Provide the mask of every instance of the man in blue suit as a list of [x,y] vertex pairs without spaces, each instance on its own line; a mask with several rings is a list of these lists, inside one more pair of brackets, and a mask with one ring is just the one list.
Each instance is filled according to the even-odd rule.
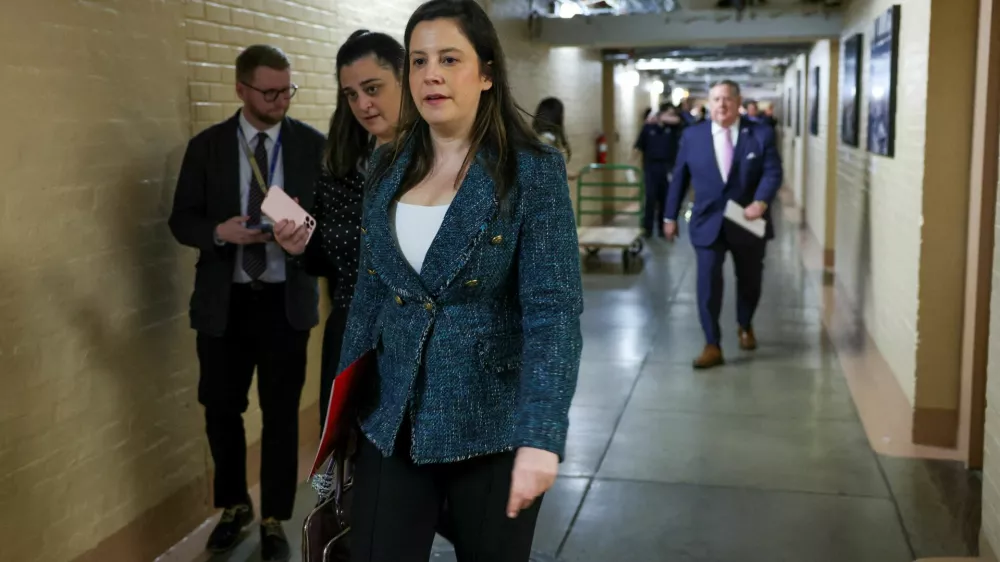
[[[687,128],[683,135],[664,210],[664,235],[672,241],[678,233],[677,218],[688,188],[693,182],[695,193],[689,231],[697,259],[697,294],[700,321],[706,338],[706,347],[694,363],[694,368],[709,368],[723,364],[719,323],[723,292],[723,265],[727,251],[732,254],[737,281],[737,311],[739,344],[743,350],[754,350],[757,344],[751,322],[760,297],[766,244],[774,235],[769,208],[782,184],[782,166],[771,127],[739,116],[741,100],[739,84],[726,80],[714,84],[710,91],[711,119]],[[743,215],[749,221],[763,220],[767,223],[763,239],[723,216],[730,199],[744,208]]]

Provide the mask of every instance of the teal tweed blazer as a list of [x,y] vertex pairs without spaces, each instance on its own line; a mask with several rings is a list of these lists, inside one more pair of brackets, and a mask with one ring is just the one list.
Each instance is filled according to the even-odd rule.
[[386,457],[394,454],[398,433],[406,416],[411,426],[410,456],[416,464],[445,463],[527,447],[549,450],[564,459],[569,407],[575,391],[582,347],[580,318],[583,308],[581,272],[576,228],[562,155],[550,146],[517,152],[517,180],[502,205],[495,195],[495,184],[479,156],[472,164],[429,249],[419,275],[406,261],[391,234],[388,213],[412,154],[405,146],[391,163],[369,181],[362,222],[359,273],[342,349],[340,372],[367,351],[376,350],[378,371],[362,387],[359,419],[363,433]]

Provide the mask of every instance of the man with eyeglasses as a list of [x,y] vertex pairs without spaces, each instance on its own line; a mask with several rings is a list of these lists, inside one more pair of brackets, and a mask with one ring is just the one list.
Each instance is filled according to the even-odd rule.
[[243,420],[255,368],[263,424],[261,442],[261,548],[264,561],[289,560],[289,545],[280,522],[291,519],[297,480],[298,422],[300,398],[306,371],[307,344],[311,328],[318,324],[318,285],[273,240],[273,227],[260,211],[267,189],[274,185],[297,199],[307,211],[311,209],[313,187],[320,170],[325,137],[318,130],[285,115],[297,88],[291,81],[290,61],[279,48],[256,44],[243,51],[236,60],[236,93],[244,105],[234,116],[199,133],[188,143],[177,185],[169,226],[179,243],[199,250],[190,313],[191,326],[197,333],[197,351],[200,367],[198,398],[205,410],[206,432],[215,466],[214,503],[223,513],[208,541],[207,550],[220,553],[234,547],[255,518],[246,477],[247,448]]

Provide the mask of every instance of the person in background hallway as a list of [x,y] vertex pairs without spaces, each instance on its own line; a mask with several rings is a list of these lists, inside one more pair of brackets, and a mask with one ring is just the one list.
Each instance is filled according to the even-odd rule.
[[643,127],[633,147],[642,155],[642,164],[644,172],[645,198],[643,226],[644,233],[647,237],[663,231],[658,226],[661,222],[670,172],[676,160],[683,126],[683,122],[672,104],[667,103],[660,106],[656,121]]
[[[782,164],[775,145],[773,128],[739,117],[740,87],[734,82],[726,80],[713,85],[710,91],[711,120],[685,129],[664,210],[664,234],[672,241],[677,235],[679,210],[690,183],[695,185],[695,202],[689,226],[689,232],[697,260],[697,296],[700,320],[706,341],[704,351],[694,362],[694,368],[709,368],[723,363],[719,322],[723,293],[723,266],[727,252],[732,254],[737,281],[737,311],[739,344],[743,350],[753,350],[757,346],[752,320],[760,297],[766,241],[774,236],[769,207],[782,183]],[[744,217],[748,220],[767,220],[765,237],[761,239],[724,217],[724,209],[730,199],[745,208]]]
[[746,118],[756,123],[762,124],[774,128],[775,124],[775,121],[767,115],[759,110],[758,102],[754,101],[749,101],[745,103],[746,114]]
[[697,117],[692,113],[693,103],[689,97],[685,97],[680,102],[678,109],[681,118],[685,124],[692,124],[697,122]]
[[324,425],[333,381],[337,373],[344,330],[357,276],[363,189],[368,159],[374,149],[393,140],[396,132],[402,88],[401,79],[405,53],[399,42],[387,34],[360,30],[352,34],[337,52],[338,102],[330,123],[323,163],[323,173],[315,188],[314,218],[318,229],[305,249],[303,240],[294,240],[295,225],[280,225],[275,231],[276,240],[292,255],[303,254],[307,271],[313,275],[325,277],[332,306],[324,330],[320,390],[320,423]]
[[656,123],[656,115],[653,111],[651,107],[649,107],[644,110],[642,124],[652,123]]
[[169,226],[177,241],[199,250],[190,314],[192,328],[197,331],[197,350],[200,367],[198,399],[205,409],[206,431],[214,463],[214,505],[224,511],[206,546],[215,553],[235,547],[243,529],[255,521],[246,478],[246,442],[242,415],[248,406],[248,393],[256,367],[259,401],[263,419],[261,461],[261,548],[264,561],[287,560],[291,554],[281,523],[292,516],[297,480],[299,398],[305,380],[307,344],[311,328],[318,324],[318,282],[274,242],[261,213],[262,191],[250,162],[254,162],[266,185],[281,187],[310,211],[313,189],[319,173],[325,139],[319,131],[285,115],[297,87],[292,83],[290,64],[284,52],[274,47],[254,44],[242,52],[236,60],[236,91],[244,106],[231,118],[200,133],[188,143],[177,185]]
[[344,368],[371,350],[378,365],[360,403],[361,437],[354,479],[351,550],[353,562],[427,562],[443,502],[447,502],[458,561],[528,562],[541,497],[553,483],[565,451],[569,407],[574,394],[581,353],[582,282],[574,216],[566,183],[565,163],[558,151],[540,142],[521,115],[510,90],[508,72],[497,32],[476,0],[432,0],[417,8],[404,30],[407,59],[399,134],[396,144],[376,151],[365,197],[359,280],[350,312],[340,367]]
[[[564,123],[564,106],[560,100],[553,97],[542,99],[537,108],[532,124],[532,128],[538,136],[541,141],[557,149],[563,156],[568,168],[572,155],[571,147],[565,134]],[[567,172],[569,180],[575,179],[575,174]]]

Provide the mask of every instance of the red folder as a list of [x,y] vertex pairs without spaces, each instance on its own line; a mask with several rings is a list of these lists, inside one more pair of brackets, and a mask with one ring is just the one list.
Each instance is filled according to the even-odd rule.
[[336,376],[330,396],[326,418],[319,445],[310,474],[311,479],[339,445],[343,445],[345,438],[355,421],[357,399],[354,395],[361,379],[370,375],[375,359],[374,351],[368,351],[352,363]]

